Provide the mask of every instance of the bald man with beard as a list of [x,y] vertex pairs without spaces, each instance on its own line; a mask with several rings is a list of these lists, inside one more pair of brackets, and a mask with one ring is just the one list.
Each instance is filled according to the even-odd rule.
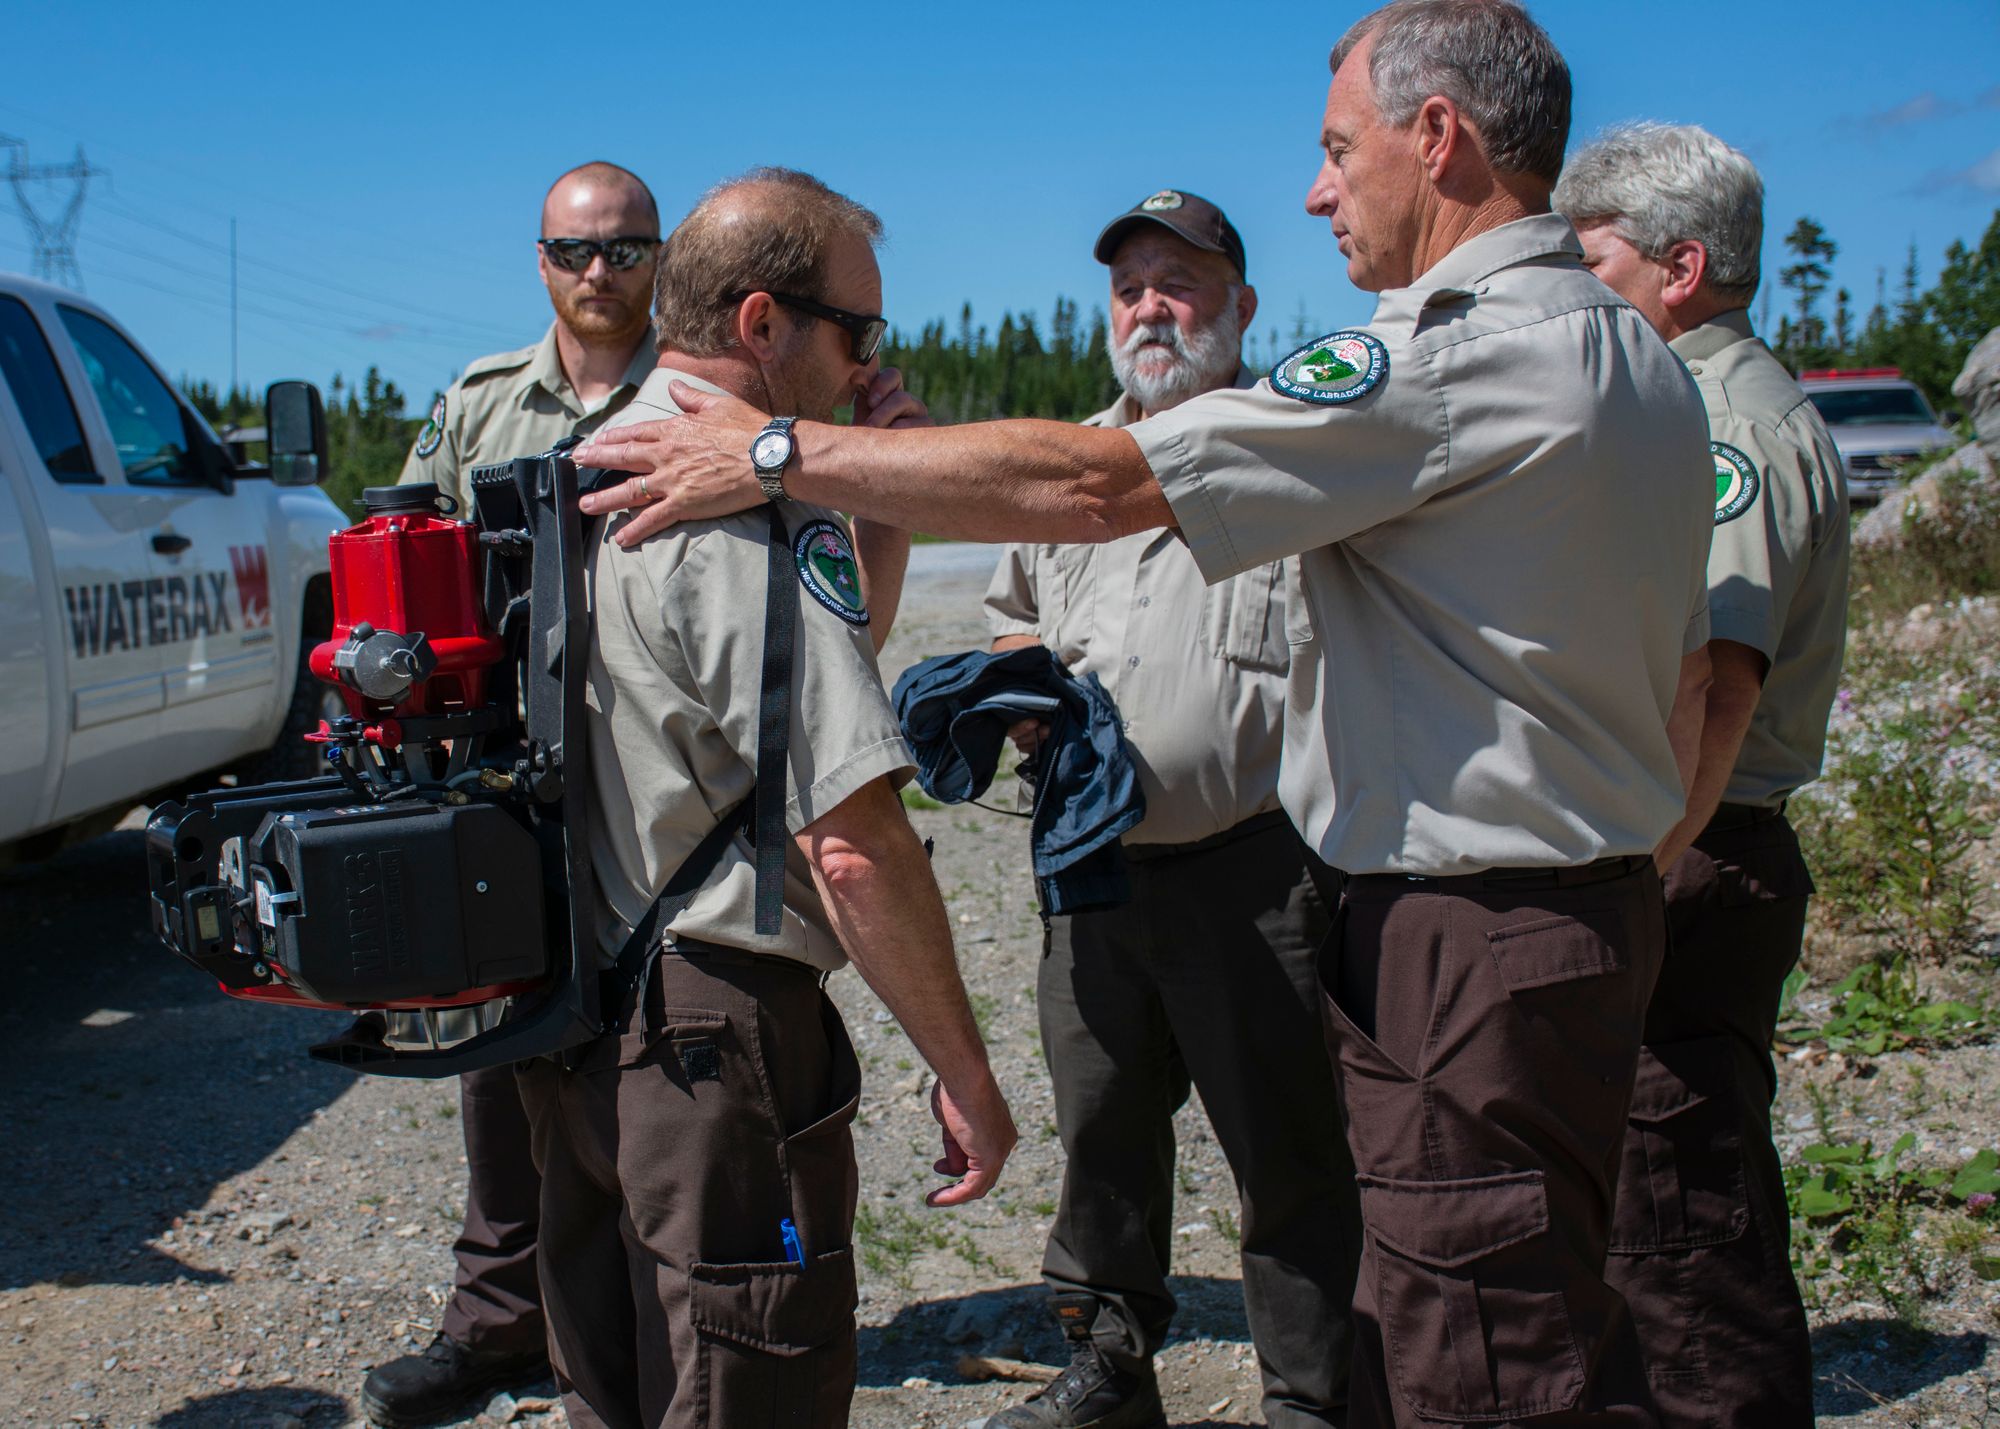
[[[535,345],[477,359],[435,402],[400,476],[403,483],[432,483],[469,517],[468,473],[475,467],[542,452],[568,435],[589,435],[627,406],[656,364],[648,327],[660,221],[654,198],[642,181],[620,166],[598,161],[577,167],[555,180],[543,203],[537,264],[556,317]],[[455,1245],[455,1287],[440,1330],[426,1350],[378,1365],[363,1384],[363,1406],[372,1422],[395,1429],[435,1422],[492,1390],[544,1378],[549,1373],[544,1314],[536,1267],[540,1181],[531,1158],[528,1125],[511,1066],[464,1074],[461,1085],[468,1182],[464,1228]]]

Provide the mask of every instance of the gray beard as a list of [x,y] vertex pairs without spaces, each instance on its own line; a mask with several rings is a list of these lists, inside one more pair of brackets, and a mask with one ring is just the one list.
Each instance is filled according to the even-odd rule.
[[1122,346],[1107,340],[1108,354],[1118,383],[1144,411],[1162,412],[1206,391],[1233,385],[1240,363],[1242,331],[1233,302],[1208,327],[1184,334],[1174,323],[1137,325]]

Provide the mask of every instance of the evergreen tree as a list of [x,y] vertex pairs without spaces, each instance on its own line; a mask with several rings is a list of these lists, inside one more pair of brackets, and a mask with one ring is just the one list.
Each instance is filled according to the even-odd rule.
[[1832,355],[1826,340],[1826,327],[1816,308],[1831,279],[1830,263],[1838,254],[1837,244],[1827,237],[1823,226],[1809,217],[1801,217],[1784,240],[1784,246],[1796,259],[1780,271],[1780,284],[1794,295],[1795,321],[1781,327],[1783,338],[1780,354],[1796,370],[1802,367],[1823,365]]

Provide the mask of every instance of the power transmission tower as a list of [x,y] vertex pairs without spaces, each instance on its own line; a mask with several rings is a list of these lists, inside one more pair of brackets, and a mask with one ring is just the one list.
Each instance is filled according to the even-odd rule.
[[[89,178],[108,175],[106,171],[87,164],[81,143],[71,164],[29,164],[27,141],[0,136],[0,147],[13,149],[6,173],[33,245],[35,277],[82,290],[83,282],[75,254],[75,240]],[[32,204],[27,185],[38,180],[46,187],[62,179],[75,184],[67,201],[55,217],[44,217]]]

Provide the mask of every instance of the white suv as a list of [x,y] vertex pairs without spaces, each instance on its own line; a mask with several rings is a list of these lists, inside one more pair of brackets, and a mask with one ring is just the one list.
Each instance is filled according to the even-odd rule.
[[1943,426],[1918,387],[1895,368],[1805,371],[1798,381],[1818,411],[1843,458],[1851,505],[1873,504],[1904,483],[1903,469],[1920,456],[1957,444],[1953,434]]

